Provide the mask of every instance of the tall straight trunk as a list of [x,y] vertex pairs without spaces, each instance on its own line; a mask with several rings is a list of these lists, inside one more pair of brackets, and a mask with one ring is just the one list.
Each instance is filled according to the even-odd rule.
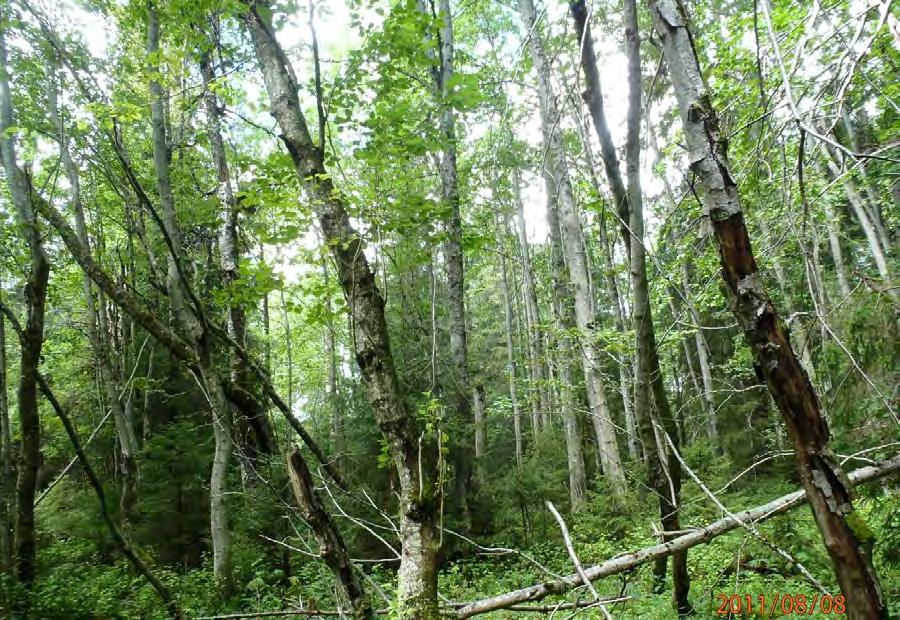
[[[330,295],[326,294],[325,305],[328,318],[325,337],[326,389],[326,398],[328,409],[330,413],[330,430],[335,458],[339,458],[343,448],[343,435],[340,405],[338,401],[336,339],[331,299]],[[322,276],[327,289],[330,279],[327,258],[322,259]]]
[[[214,355],[207,330],[203,328],[188,306],[189,275],[182,273],[184,254],[169,174],[169,150],[167,142],[164,105],[165,93],[159,81],[154,78],[150,83],[153,157],[162,221],[169,243],[167,289],[176,322],[194,350],[198,361],[199,379],[204,387],[211,411],[214,441],[214,451],[210,482],[210,525],[213,553],[213,570],[220,590],[227,598],[234,591],[231,556],[231,542],[225,497],[227,473],[233,448],[231,432],[231,409],[225,397],[220,378],[214,364]],[[148,0],[147,54],[152,60],[159,52],[159,19],[154,3]],[[151,69],[155,75],[159,67],[151,61]]]
[[[12,525],[10,517],[13,511],[12,501],[13,493],[12,450],[7,383],[6,343],[5,334],[5,318],[0,314],[0,575],[12,574]],[[0,277],[0,303],[2,303],[2,277]]]
[[439,126],[442,140],[442,152],[439,158],[442,206],[447,215],[446,224],[447,238],[444,245],[448,293],[450,351],[454,372],[453,390],[457,414],[462,432],[453,442],[451,450],[455,471],[456,502],[466,511],[471,474],[471,460],[474,438],[469,373],[466,323],[464,257],[462,246],[462,228],[457,166],[457,142],[455,112],[450,98],[454,69],[454,34],[449,0],[418,0],[418,7],[429,22],[436,17],[439,25],[436,33],[426,26],[426,39],[437,39],[437,49],[433,54],[431,71],[434,96],[440,110]]
[[[878,191],[866,169],[867,160],[863,160],[858,167],[859,176],[862,180],[867,199],[865,203],[866,210],[876,230],[878,236],[886,253],[890,253],[894,245],[891,240],[885,225],[880,201],[878,195]],[[842,105],[841,110],[842,124],[846,131],[852,150],[857,153],[862,152],[852,120],[849,113],[847,105]],[[860,110],[865,122],[869,122],[864,107]]]
[[269,97],[272,112],[282,132],[282,138],[295,165],[297,177],[312,200],[327,246],[331,249],[338,271],[338,276],[353,319],[357,362],[374,416],[387,441],[397,471],[399,483],[401,561],[398,573],[399,614],[401,618],[430,620],[439,618],[437,598],[437,575],[440,538],[436,519],[442,491],[436,487],[435,456],[415,417],[406,404],[394,364],[384,312],[384,302],[365,253],[363,240],[351,224],[343,198],[324,168],[324,151],[313,144],[298,98],[298,86],[284,52],[274,35],[270,21],[259,14],[269,12],[266,3],[250,1],[244,19],[250,33]]
[[[618,355],[617,360],[620,390],[626,427],[628,452],[631,459],[636,460],[641,457],[637,426],[632,404],[632,363],[628,361],[626,356]],[[599,269],[604,275],[617,331],[624,337],[626,330],[618,284],[614,272],[614,260],[611,250],[605,221],[601,219],[599,227],[599,244],[603,263]],[[593,152],[585,123],[579,123],[586,160],[590,171],[590,178],[597,196],[602,195],[595,170]],[[614,159],[615,169],[618,170],[618,160]]]
[[[28,246],[29,262],[24,291],[27,319],[20,346],[20,376],[17,395],[20,441],[20,451],[16,490],[16,509],[13,544],[17,578],[28,588],[34,581],[36,570],[36,555],[34,517],[34,503],[38,469],[40,461],[40,425],[37,396],[38,371],[43,343],[44,320],[49,268],[33,206],[34,192],[30,179],[17,163],[13,129],[14,125],[5,39],[5,23],[0,28],[0,154],[15,212],[15,222]],[[0,18],[5,22],[10,16],[3,14]]]
[[825,223],[828,234],[830,250],[835,267],[835,272],[838,285],[838,289],[842,297],[845,298],[851,294],[845,261],[840,243],[839,226],[839,220],[830,204],[828,200],[822,200],[825,216]]
[[[479,382],[475,385],[473,397],[474,409],[475,437],[475,459],[482,459],[486,453],[485,405],[485,392],[483,384]],[[522,451],[522,441],[520,424],[514,429],[515,433],[517,464],[519,462]]]
[[559,398],[558,404],[563,420],[566,442],[570,500],[574,512],[584,508],[587,486],[583,451],[574,399],[574,382],[572,368],[574,349],[569,335],[575,327],[575,320],[570,286],[566,278],[561,236],[557,211],[551,191],[551,180],[545,179],[547,186],[547,219],[551,249],[551,275],[553,287],[553,304],[559,328],[556,338],[556,347],[558,374]]
[[507,354],[507,369],[509,385],[509,390],[513,416],[516,459],[517,466],[521,469],[523,462],[523,451],[521,425],[521,411],[517,391],[517,366],[513,338],[514,331],[513,318],[512,297],[510,292],[507,265],[506,250],[504,246],[506,228],[498,214],[495,218],[495,223],[497,242],[497,247],[501,263],[501,278],[504,306],[504,319]]
[[[871,219],[864,201],[851,177],[846,175],[841,178],[842,172],[840,162],[840,155],[832,148],[826,148],[825,157],[826,166],[834,179],[841,179],[849,204],[867,240],[872,258],[875,263],[881,277],[887,286],[890,286],[891,278],[890,272],[885,254],[885,248]],[[894,298],[898,297],[897,292],[890,289]]]
[[[644,241],[644,223],[640,176],[640,138],[642,83],[637,7],[634,0],[624,0],[624,23],[628,69],[628,101],[626,155],[626,173],[628,181],[627,207],[631,232],[636,237],[630,245],[630,261],[633,296],[632,314],[635,333],[636,362],[635,367],[635,407],[647,458],[649,484],[658,496],[660,516],[664,532],[675,532],[681,529],[679,515],[681,477],[680,462],[669,454],[668,442],[659,439],[660,431],[668,434],[676,450],[678,449],[678,432],[664,388],[655,335],[649,292]],[[680,551],[673,554],[672,565],[673,597],[675,608],[680,616],[692,613],[692,608],[688,599],[690,581],[687,569],[687,552]],[[651,395],[655,406],[655,417],[651,405]]]
[[712,444],[717,447],[719,440],[716,417],[716,407],[709,360],[709,352],[707,342],[702,330],[700,315],[694,303],[690,279],[690,262],[686,260],[682,266],[682,282],[685,300],[695,327],[694,338],[703,386],[702,398],[706,406],[706,421],[705,425],[707,436]]
[[[212,85],[216,77],[208,50],[200,54],[200,70],[204,85],[204,99],[208,139],[216,172],[219,207],[217,239],[220,271],[226,288],[231,290],[241,278],[239,267],[241,258],[238,230],[238,219],[231,175],[222,134],[222,111]],[[248,425],[252,431],[251,435],[239,433],[242,451],[249,460],[259,452],[270,453],[273,445],[272,432],[265,410],[258,398],[250,397],[241,411],[245,419],[242,423]],[[242,347],[246,347],[247,318],[242,304],[229,301],[227,313],[227,331],[230,337]],[[256,395],[255,381],[252,371],[240,356],[233,352],[231,358],[231,379],[249,395]],[[253,468],[253,463],[242,463],[243,467]],[[211,41],[212,46],[219,41]]]
[[536,427],[538,418],[544,430],[550,427],[550,410],[544,370],[542,329],[533,268],[524,212],[524,207],[521,197],[521,181],[518,169],[513,169],[512,186],[516,210],[516,230],[522,264],[528,345],[529,364],[532,383],[532,391],[536,393],[537,398],[531,397],[533,423]]
[[711,103],[711,95],[704,81],[683,5],[677,0],[648,0],[654,26],[659,36],[679,107],[692,170],[696,174],[705,209],[711,221],[719,249],[723,277],[733,311],[789,430],[793,443],[797,471],[825,545],[830,556],[851,617],[870,619],[882,618],[887,614],[871,559],[857,533],[859,528],[852,524],[860,518],[853,513],[851,484],[836,457],[828,446],[829,432],[815,392],[793,350],[786,330],[767,294],[760,278],[745,223],[738,191],[727,156],[726,141],[720,133],[718,119]]
[[[137,498],[137,440],[132,422],[126,415],[120,395],[118,374],[111,358],[112,344],[105,314],[105,303],[101,297],[99,301],[99,313],[91,280],[87,274],[82,274],[82,289],[86,310],[86,331],[97,365],[101,382],[115,423],[121,455],[122,490],[120,502],[125,525],[130,524],[134,521]],[[79,172],[71,158],[68,140],[57,103],[57,85],[55,77],[59,69],[54,63],[48,63],[47,71],[51,78],[48,82],[47,103],[48,117],[57,134],[61,161],[69,186],[69,204],[75,216],[76,234],[89,253],[91,247],[88,235],[81,196]]]
[[590,412],[598,444],[598,449],[604,473],[616,498],[624,496],[627,490],[616,434],[607,402],[599,352],[594,340],[595,311],[589,283],[587,262],[582,241],[581,225],[574,198],[563,146],[557,124],[559,116],[550,78],[550,68],[541,38],[535,30],[536,24],[533,0],[520,0],[519,7],[523,23],[530,33],[529,43],[538,83],[543,139],[547,155],[546,167],[548,177],[551,181],[550,193],[557,198],[554,204],[558,207],[560,230],[570,279],[574,290],[576,323],[579,331],[579,344]]

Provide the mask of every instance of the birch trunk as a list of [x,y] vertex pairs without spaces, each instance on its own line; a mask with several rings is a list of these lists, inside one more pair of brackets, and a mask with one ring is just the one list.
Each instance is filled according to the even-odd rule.
[[[16,488],[13,554],[16,562],[16,576],[23,585],[30,588],[36,575],[34,506],[38,467],[40,462],[40,423],[37,398],[38,371],[43,343],[44,320],[49,268],[33,206],[34,190],[28,177],[17,163],[14,134],[10,131],[15,127],[8,72],[4,22],[0,29],[0,153],[14,209],[15,223],[20,230],[29,250],[29,261],[24,290],[27,318],[20,349],[20,374],[17,395],[20,441],[20,451]],[[9,17],[4,14],[0,18],[4,21]]]
[[547,154],[547,175],[551,182],[550,193],[556,197],[562,241],[570,278],[574,289],[576,323],[579,331],[579,342],[590,410],[603,470],[615,497],[623,497],[627,490],[615,430],[607,403],[599,355],[594,339],[595,311],[590,289],[586,257],[581,240],[581,225],[576,208],[563,147],[557,127],[559,115],[550,80],[550,69],[540,36],[535,31],[535,12],[532,0],[520,0],[519,5],[522,20],[527,30],[533,33],[528,40],[537,77],[544,143]]
[[282,138],[295,165],[298,179],[312,199],[327,245],[332,251],[338,270],[338,276],[353,318],[357,362],[376,421],[387,440],[399,478],[401,561],[398,577],[399,617],[430,620],[439,618],[437,599],[437,574],[440,539],[436,518],[442,491],[435,487],[435,457],[413,414],[406,405],[393,361],[384,312],[384,303],[365,253],[362,239],[352,226],[341,194],[334,186],[324,167],[324,153],[313,144],[299,101],[297,83],[283,50],[276,40],[270,22],[261,16],[257,9],[269,10],[263,2],[250,2],[244,18],[250,33],[269,97],[272,112],[282,132]]
[[647,0],[654,26],[659,36],[679,107],[692,169],[697,176],[699,188],[718,243],[723,275],[732,309],[790,432],[798,474],[831,559],[848,608],[855,618],[883,618],[886,612],[871,559],[855,533],[851,483],[828,445],[829,433],[814,390],[793,351],[787,332],[761,282],[744,219],[737,187],[730,169],[724,138],[720,135],[718,120],[704,81],[683,5],[676,0]]
[[514,168],[512,180],[513,194],[516,207],[516,230],[522,264],[528,345],[529,362],[532,381],[532,390],[537,393],[537,398],[532,397],[532,420],[536,427],[538,419],[545,430],[550,428],[550,409],[543,363],[544,354],[540,315],[533,268],[524,212],[524,207],[521,197],[521,180],[518,170]]
[[[475,430],[475,455],[476,459],[481,459],[485,456],[486,452],[485,407],[485,393],[483,384],[479,383],[475,385],[473,398],[474,406]],[[517,464],[522,451],[522,443],[521,430],[517,425],[515,433]]]

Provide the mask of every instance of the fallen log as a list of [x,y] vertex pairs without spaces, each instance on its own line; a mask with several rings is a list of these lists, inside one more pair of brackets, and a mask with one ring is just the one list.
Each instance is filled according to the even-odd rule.
[[[763,505],[740,512],[660,544],[627,553],[604,562],[584,569],[584,573],[591,582],[614,574],[630,570],[648,561],[699,545],[740,527],[745,523],[759,522],[788,511],[806,502],[805,491],[795,491]],[[549,581],[470,603],[458,610],[458,618],[463,619],[527,602],[540,600],[550,595],[558,594],[583,584],[579,574],[572,574],[557,580]],[[900,471],[900,454],[879,464],[856,469],[848,475],[850,480],[855,485],[868,483]]]

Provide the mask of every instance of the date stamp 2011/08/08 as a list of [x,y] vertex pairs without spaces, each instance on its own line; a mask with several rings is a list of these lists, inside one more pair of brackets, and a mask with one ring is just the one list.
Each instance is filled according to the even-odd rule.
[[846,613],[846,606],[844,596],[820,595],[809,596],[801,594],[795,595],[776,593],[768,595],[734,594],[719,593],[715,596],[719,604],[716,613],[722,616],[741,614],[757,614],[765,616],[813,615],[817,612],[828,615],[833,614],[842,615]]

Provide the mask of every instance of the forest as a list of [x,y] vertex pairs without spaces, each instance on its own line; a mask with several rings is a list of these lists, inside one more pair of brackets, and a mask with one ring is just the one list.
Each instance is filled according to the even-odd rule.
[[0,617],[13,619],[494,618],[900,618],[900,15],[888,0],[0,0]]

